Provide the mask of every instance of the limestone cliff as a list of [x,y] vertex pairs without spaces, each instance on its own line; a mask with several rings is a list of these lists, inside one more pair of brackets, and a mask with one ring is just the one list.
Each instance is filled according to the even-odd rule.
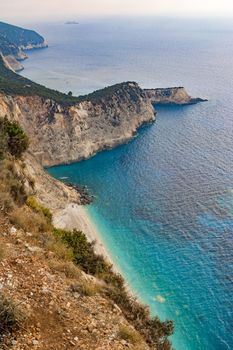
[[143,90],[135,83],[130,82],[119,84],[117,89],[114,89],[112,94],[105,95],[97,101],[84,100],[71,106],[64,106],[51,100],[36,96],[12,96],[0,95],[0,116],[6,115],[11,119],[18,120],[29,136],[31,141],[30,149],[36,156],[44,166],[48,166],[76,161],[90,157],[99,151],[117,146],[130,140],[140,126],[151,121],[155,120],[155,113],[150,101]]
[[171,87],[169,88],[144,89],[144,90],[147,96],[150,100],[152,104],[167,104],[186,105],[193,104],[206,101],[205,99],[197,98],[192,98],[187,92],[184,87]]
[[8,68],[9,69],[13,70],[15,72],[19,72],[23,70],[24,68],[22,64],[14,57],[16,56],[9,55],[4,57],[5,64]]

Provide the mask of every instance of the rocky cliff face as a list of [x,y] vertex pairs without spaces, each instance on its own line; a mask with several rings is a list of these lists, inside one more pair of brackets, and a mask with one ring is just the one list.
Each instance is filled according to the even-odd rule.
[[10,55],[3,57],[5,64],[5,66],[9,69],[13,70],[15,72],[19,72],[23,70],[24,68],[22,64],[15,58],[15,56]]
[[206,100],[199,98],[192,98],[187,92],[184,87],[172,87],[170,88],[166,88],[146,89],[144,90],[147,96],[150,100],[152,104],[172,104],[183,105],[194,104],[200,102],[206,101]]
[[48,166],[76,161],[87,158],[102,150],[114,147],[130,140],[136,132],[137,129],[145,123],[152,122],[155,118],[155,113],[150,101],[145,92],[135,83],[122,83],[113,93],[102,98],[97,102],[87,100],[68,107],[65,107],[51,100],[35,96],[10,96],[0,95],[0,116],[6,115],[11,119],[18,120],[29,136],[31,141],[30,149],[44,166]]

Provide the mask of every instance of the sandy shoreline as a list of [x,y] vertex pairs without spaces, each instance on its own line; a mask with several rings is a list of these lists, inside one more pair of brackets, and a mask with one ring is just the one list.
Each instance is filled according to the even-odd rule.
[[82,231],[86,236],[89,242],[95,242],[94,246],[96,254],[101,255],[110,263],[112,264],[115,271],[118,271],[116,267],[113,263],[111,259],[109,254],[103,244],[100,238],[98,231],[95,226],[92,222],[87,213],[84,206],[70,203],[63,209],[54,213],[53,218],[53,222],[54,226],[58,228],[70,230],[75,229]]
[[[98,230],[92,222],[83,205],[78,205],[74,203],[70,203],[63,209],[53,213],[53,223],[55,227],[63,229],[71,230],[75,229],[80,230],[85,234],[89,242],[95,242],[94,249],[96,254],[101,255],[112,265],[112,270],[116,273],[122,274],[120,270],[116,264],[112,260],[100,237]],[[133,293],[127,281],[125,279],[125,286],[130,296],[138,298],[138,296]]]

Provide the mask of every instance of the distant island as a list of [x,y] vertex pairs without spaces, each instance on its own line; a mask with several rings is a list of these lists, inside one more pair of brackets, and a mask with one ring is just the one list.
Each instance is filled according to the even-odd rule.
[[65,23],[65,24],[70,25],[76,25],[80,23],[76,21],[68,21],[66,22]]

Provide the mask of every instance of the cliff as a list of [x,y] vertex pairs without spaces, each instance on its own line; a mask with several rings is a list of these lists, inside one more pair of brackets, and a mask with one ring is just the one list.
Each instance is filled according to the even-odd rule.
[[[142,89],[135,83],[130,82],[126,83],[118,84],[116,88],[110,88],[112,93],[105,93],[102,98],[94,99],[87,95],[86,99],[71,106],[65,106],[51,100],[36,96],[12,96],[0,95],[0,115],[6,115],[11,119],[18,120],[30,138],[31,142],[30,149],[37,157],[44,166],[49,166],[57,164],[73,162],[90,157],[99,151],[117,146],[130,140],[141,125],[155,120],[155,113],[150,101]],[[99,92],[94,95],[98,96]]]
[[8,69],[5,58],[0,57],[0,116],[6,115],[11,119],[18,120],[29,136],[31,140],[30,150],[35,154],[43,166],[47,166],[78,161],[90,157],[99,151],[117,146],[130,140],[135,134],[137,129],[145,123],[155,120],[155,112],[152,104],[189,104],[204,101],[200,98],[192,99],[183,88],[153,89],[141,89],[136,82],[126,82],[105,88],[85,96],[73,97],[44,87],[16,74]]
[[186,105],[195,104],[201,102],[207,101],[206,99],[196,98],[192,98],[187,92],[184,87],[172,87],[168,88],[145,89],[144,90],[147,96],[150,100],[152,104],[167,104]]
[[22,64],[14,57],[16,56],[10,55],[6,55],[8,56],[4,56],[4,59],[3,57],[5,64],[5,66],[9,69],[13,70],[15,72],[19,72],[23,70],[24,68]]

